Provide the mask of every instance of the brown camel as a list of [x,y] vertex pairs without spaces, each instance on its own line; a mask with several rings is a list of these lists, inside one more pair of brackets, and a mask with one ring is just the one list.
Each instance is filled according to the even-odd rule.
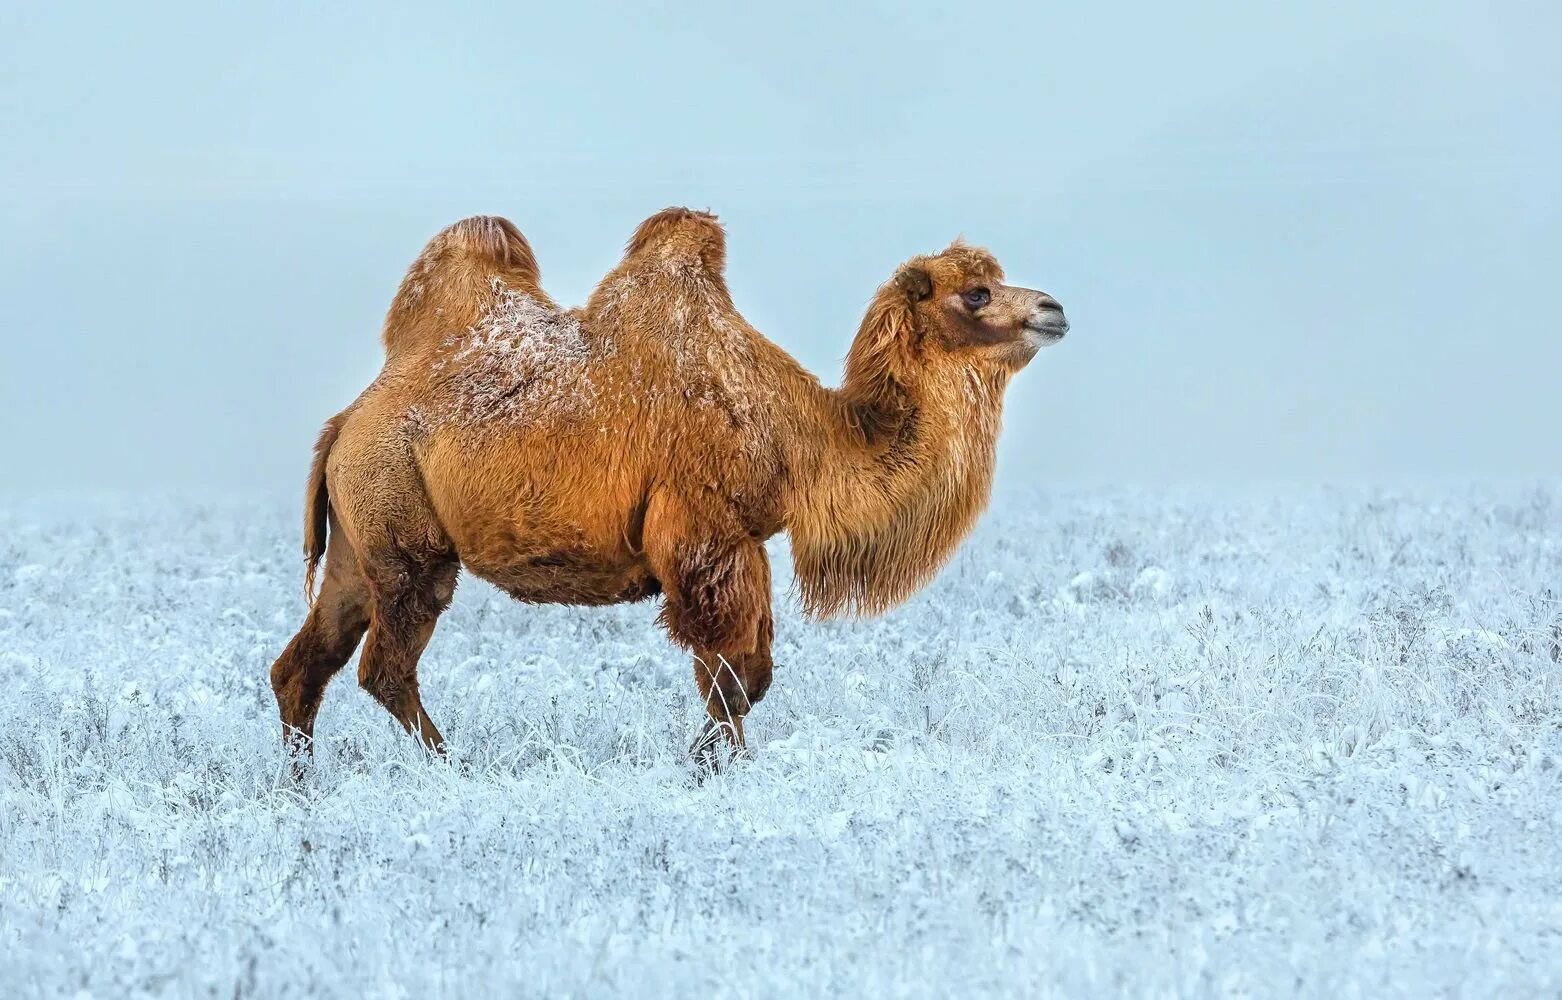
[[359,683],[435,752],[443,740],[420,700],[416,666],[464,566],[524,602],[604,605],[665,595],[660,620],[674,640],[693,652],[695,680],[709,717],[694,745],[710,761],[719,733],[742,752],[744,717],[771,686],[773,618],[766,538],[788,531],[804,610],[814,617],[883,612],[908,597],[941,567],[988,501],[1003,392],[1011,376],[1068,329],[1060,306],[1045,293],[1007,285],[993,255],[962,243],[904,263],[875,294],[849,351],[841,388],[827,389],[736,312],[724,281],[725,235],[712,214],[671,208],[646,220],[582,309],[562,310],[543,292],[533,252],[515,227],[501,218],[470,218],[438,234],[408,272],[384,324],[387,364],[367,390],[322,430],[309,479],[305,525],[310,590],[322,555],[326,573],[303,626],[271,672],[287,744],[307,749],[324,688],[365,636]]

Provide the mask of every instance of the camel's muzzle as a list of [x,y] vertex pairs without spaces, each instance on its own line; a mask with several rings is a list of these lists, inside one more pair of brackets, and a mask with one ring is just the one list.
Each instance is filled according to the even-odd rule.
[[1054,343],[1062,338],[1069,329],[1069,324],[1059,303],[1048,295],[1042,295],[1034,309],[1024,324],[1027,333],[1042,345]]

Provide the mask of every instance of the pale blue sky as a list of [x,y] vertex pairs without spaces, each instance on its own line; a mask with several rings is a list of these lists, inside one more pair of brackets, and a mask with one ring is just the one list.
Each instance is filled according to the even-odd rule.
[[808,4],[680,7],[654,12],[550,4],[539,10],[343,4],[320,14],[279,7],[9,5],[0,34],[0,338],[0,410],[11,492],[78,487],[298,490],[315,429],[373,377],[379,320],[403,269],[434,230],[468,213],[503,213],[528,233],[555,295],[579,303],[640,218],[669,203],[714,208],[729,227],[729,283],[748,318],[832,383],[866,298],[900,260],[961,235],[994,249],[1015,282],[1051,290],[1066,306],[1075,331],[1023,373],[1010,393],[1000,475],[1003,484],[1324,481],[1553,476],[1562,471],[1562,355],[1556,305],[1562,234],[1562,12],[1556,3],[1348,5],[1029,5]]

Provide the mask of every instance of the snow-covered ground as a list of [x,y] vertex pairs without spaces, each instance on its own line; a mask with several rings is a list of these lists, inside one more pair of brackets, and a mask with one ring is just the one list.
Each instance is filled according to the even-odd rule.
[[[1562,985],[1562,488],[1310,493],[1275,500],[1107,493],[1005,497],[933,587],[883,620],[810,625],[781,604],[773,691],[749,723],[755,758],[697,785],[681,758],[697,722],[687,661],[657,631],[652,604],[602,610],[522,607],[467,579],[422,663],[425,699],[465,766],[431,762],[343,672],[320,713],[320,770],[304,788],[285,780],[267,668],[302,619],[297,505],[70,501],[0,503],[0,994],[422,995],[846,995],[1067,994],[1554,995]],[[791,582],[778,544],[777,589]]]

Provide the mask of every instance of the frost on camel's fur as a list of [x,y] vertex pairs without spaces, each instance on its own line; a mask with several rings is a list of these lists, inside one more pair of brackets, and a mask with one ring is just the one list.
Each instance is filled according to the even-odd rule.
[[492,422],[543,421],[565,409],[580,413],[592,405],[592,347],[584,336],[579,319],[524,292],[511,290],[497,278],[492,280],[493,300],[471,329],[445,342],[448,351],[430,376],[450,386],[440,399],[444,406],[424,417],[433,427],[449,423],[478,424]]
[[640,224],[620,261],[580,309],[563,310],[543,291],[534,254],[515,226],[493,217],[464,220],[438,235],[412,265],[386,318],[384,370],[354,403],[325,425],[310,474],[305,533],[310,576],[323,556],[326,573],[306,623],[271,670],[286,739],[308,741],[325,686],[363,637],[359,682],[404,725],[437,749],[443,740],[419,697],[415,666],[464,566],[524,602],[605,605],[664,595],[661,619],[672,638],[694,654],[696,684],[709,718],[696,746],[707,747],[718,732],[742,749],[744,717],[770,686],[773,625],[766,538],[788,531],[805,611],[815,616],[881,612],[907,598],[945,562],[988,501],[1003,392],[1011,377],[1067,329],[1059,306],[1044,293],[1008,285],[993,255],[963,243],[905,262],[875,294],[851,346],[842,387],[829,390],[742,318],[725,285],[726,235],[712,214],[669,208]]

